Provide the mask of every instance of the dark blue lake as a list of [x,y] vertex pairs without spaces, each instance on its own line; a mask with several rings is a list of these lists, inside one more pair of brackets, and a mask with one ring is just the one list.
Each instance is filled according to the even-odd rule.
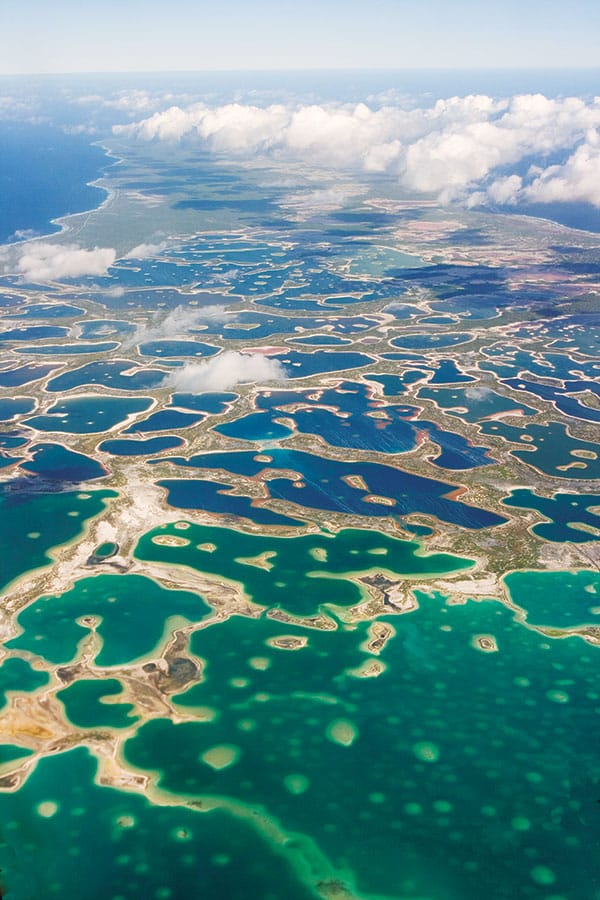
[[63,392],[79,386],[98,384],[120,390],[146,390],[158,386],[164,379],[165,373],[159,370],[147,369],[136,369],[135,365],[125,360],[91,362],[81,367],[64,373],[50,380],[46,389],[52,392]]
[[173,430],[190,427],[204,420],[205,416],[199,413],[193,413],[185,412],[175,409],[164,409],[154,413],[148,418],[142,421],[135,422],[123,433],[142,433],[167,430]]
[[[450,497],[458,488],[454,485],[404,472],[393,467],[369,462],[350,462],[334,460],[295,450],[277,449],[268,451],[272,462],[256,461],[254,451],[198,454],[189,459],[175,458],[171,461],[180,467],[203,470],[220,470],[252,478],[266,469],[284,470],[298,476],[284,475],[270,479],[267,483],[269,494],[273,499],[281,499],[305,507],[363,516],[403,516],[417,511],[471,530],[503,524],[506,519],[488,510],[468,505]],[[347,480],[349,476],[356,476],[367,488],[351,485]],[[390,501],[382,503],[373,496]]]
[[88,343],[82,342],[78,344],[58,344],[30,345],[23,347],[15,348],[24,353],[39,355],[50,355],[54,356],[73,355],[108,352],[117,348],[119,344],[115,342],[93,343]]
[[532,527],[533,533],[546,540],[557,542],[570,541],[580,543],[597,540],[600,533],[600,516],[597,511],[600,507],[600,495],[596,494],[581,495],[570,493],[557,493],[548,498],[539,496],[530,489],[512,489],[511,495],[502,501],[506,506],[536,510],[550,521],[537,524]]
[[42,339],[66,337],[69,332],[68,328],[60,326],[37,325],[17,327],[0,332],[0,341],[22,341]]
[[50,407],[45,414],[32,417],[26,423],[45,432],[63,432],[81,434],[103,432],[126,420],[128,416],[146,411],[153,401],[149,398],[119,397],[100,395],[86,395],[69,398]]
[[220,392],[206,392],[198,394],[184,393],[176,393],[172,395],[171,402],[171,406],[186,409],[203,412],[210,414],[219,414],[225,411],[229,405],[233,403],[238,397],[236,393]]
[[31,448],[32,460],[22,463],[20,468],[35,475],[44,480],[68,484],[100,478],[107,474],[106,470],[100,463],[84,454],[78,453],[67,448],[60,444],[42,443]]
[[184,509],[197,509],[219,514],[241,516],[261,525],[284,526],[301,526],[303,522],[274,512],[260,505],[249,497],[232,494],[232,487],[224,483],[188,478],[184,479],[167,479],[158,482],[159,486],[166,489],[168,503],[172,506]]
[[85,310],[83,308],[61,303],[52,304],[42,303],[37,303],[26,306],[15,313],[8,314],[2,318],[35,318],[45,319],[70,318],[84,314]]
[[184,442],[182,438],[171,435],[138,440],[130,439],[118,439],[105,441],[100,444],[98,448],[101,451],[110,453],[118,456],[147,456],[182,446]]
[[[460,434],[446,431],[432,422],[416,418],[418,408],[411,406],[386,405],[371,399],[370,390],[360,383],[344,382],[337,389],[320,391],[316,400],[311,392],[276,391],[258,396],[257,405],[261,410],[217,426],[216,431],[229,437],[266,443],[287,438],[293,433],[291,429],[277,420],[282,418],[291,419],[297,431],[317,436],[332,446],[393,454],[403,453],[413,450],[425,435],[440,447],[440,452],[428,457],[428,461],[439,467],[457,470],[487,465],[491,462],[485,447],[477,447]],[[303,404],[290,412],[290,404]]]
[[31,412],[35,406],[35,402],[32,398],[24,397],[18,398],[4,398],[0,399],[0,421],[8,421],[18,416]]

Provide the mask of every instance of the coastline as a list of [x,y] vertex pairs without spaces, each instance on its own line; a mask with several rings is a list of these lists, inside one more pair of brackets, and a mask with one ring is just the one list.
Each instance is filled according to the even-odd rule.
[[[22,247],[34,241],[49,241],[55,238],[64,236],[73,230],[68,221],[81,216],[86,217],[101,210],[110,204],[116,194],[115,189],[106,182],[107,175],[106,170],[121,163],[123,159],[118,156],[104,143],[104,139],[89,141],[88,148],[97,147],[102,151],[105,161],[100,172],[95,178],[85,181],[79,188],[91,188],[104,192],[105,196],[95,205],[71,212],[60,213],[46,218],[43,228],[56,226],[56,230],[43,230],[31,229],[35,232],[31,235],[25,234],[21,239],[0,241],[0,250],[6,253],[14,247]],[[21,231],[26,231],[30,229],[14,229],[13,235]]]

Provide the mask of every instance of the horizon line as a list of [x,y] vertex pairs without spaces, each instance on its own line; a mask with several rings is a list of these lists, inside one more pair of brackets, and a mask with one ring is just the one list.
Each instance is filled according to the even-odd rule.
[[108,76],[139,75],[177,75],[228,74],[327,73],[449,73],[468,73],[472,72],[487,73],[540,72],[556,73],[565,72],[600,72],[600,65],[568,66],[539,66],[525,65],[499,66],[480,66],[460,67],[456,66],[382,67],[356,67],[340,66],[318,67],[227,68],[183,69],[120,69],[110,70],[82,69],[63,71],[33,71],[29,72],[11,71],[0,71],[0,78],[41,77],[65,77],[79,75]]

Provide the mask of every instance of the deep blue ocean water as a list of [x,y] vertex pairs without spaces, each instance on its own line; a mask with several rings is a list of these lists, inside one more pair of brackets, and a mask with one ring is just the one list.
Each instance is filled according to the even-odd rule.
[[0,243],[13,242],[23,237],[55,232],[61,229],[52,220],[65,215],[84,211],[99,206],[106,196],[106,191],[88,184],[100,177],[109,160],[101,148],[91,144],[89,136],[68,133],[56,126],[18,122],[3,122],[0,131]]

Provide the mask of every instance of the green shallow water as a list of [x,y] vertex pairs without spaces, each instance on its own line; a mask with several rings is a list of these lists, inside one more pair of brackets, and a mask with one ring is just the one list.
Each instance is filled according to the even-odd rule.
[[133,704],[118,702],[105,703],[105,700],[114,698],[122,692],[122,684],[116,679],[83,679],[78,681],[61,691],[57,692],[57,697],[64,705],[67,717],[72,724],[84,728],[98,728],[102,727],[119,728],[129,727],[135,722],[137,717],[131,715]]
[[94,661],[101,666],[123,665],[151,653],[156,649],[165,633],[169,618],[179,617],[195,622],[201,620],[209,609],[197,594],[162,588],[157,582],[139,575],[103,575],[78,580],[71,590],[57,596],[42,597],[26,608],[18,617],[18,623],[23,630],[21,634],[7,643],[6,647],[30,651],[53,663],[67,663],[76,656],[78,644],[89,632],[89,625],[75,621],[92,616],[103,644]]
[[[473,565],[472,561],[445,554],[420,554],[418,543],[396,539],[373,531],[346,528],[333,537],[324,534],[285,538],[249,534],[222,528],[184,523],[176,523],[152,530],[141,538],[135,550],[137,559],[187,566],[202,572],[240,583],[248,596],[256,602],[270,607],[279,606],[296,615],[312,615],[323,604],[351,605],[360,601],[362,596],[358,586],[344,576],[376,569],[418,578],[427,578],[441,573],[467,569]],[[173,538],[179,542],[177,546],[155,543]]]
[[534,625],[543,625],[558,628],[567,628],[589,624],[600,625],[600,572],[588,570],[573,572],[522,571],[510,573],[504,579],[513,602],[523,610],[528,623]]
[[[6,897],[37,898],[43,885],[44,896],[80,897],[83,871],[86,897],[309,897],[291,868],[308,855],[319,873],[352,872],[360,896],[432,900],[478,900],[482,897],[584,900],[600,898],[600,766],[596,750],[600,736],[600,694],[597,683],[598,651],[576,638],[551,642],[517,622],[511,611],[494,601],[448,606],[440,596],[418,592],[419,610],[385,619],[396,631],[379,658],[387,667],[379,678],[356,678],[350,673],[370,657],[365,651],[367,624],[324,632],[304,629],[268,619],[233,618],[201,628],[190,637],[190,650],[205,661],[201,681],[175,698],[181,720],[147,719],[124,744],[125,766],[147,773],[176,805],[158,808],[143,798],[93,784],[94,765],[84,749],[42,759],[19,792],[0,795],[0,830]],[[119,690],[119,682],[77,681],[59,693],[69,716],[83,727],[115,724],[97,719],[102,697]],[[179,808],[185,802],[215,798],[222,811],[203,815]],[[306,638],[306,646],[292,652],[272,645],[280,637]],[[483,652],[476,647],[476,635],[494,636],[499,652]],[[293,837],[282,847],[271,837],[282,830]],[[302,873],[307,885],[325,876]]]
[[0,861],[3,895],[8,900],[38,900],[49,897],[94,900],[182,900],[198,896],[210,900],[246,900],[251,897],[279,900],[309,900],[313,895],[299,881],[281,853],[267,845],[249,825],[219,811],[204,814],[183,808],[154,806],[144,798],[94,784],[96,763],[84,748],[41,760],[23,788],[16,793],[0,794]]
[[[302,634],[301,630],[266,619],[233,619],[194,633],[190,648],[205,660],[204,681],[176,698],[183,711],[210,707],[216,716],[176,724],[165,718],[146,723],[124,746],[127,762],[158,777],[160,786],[175,795],[216,795],[266,809],[285,829],[309,834],[338,870],[353,869],[360,892],[403,898],[478,900],[482,897],[586,900],[600,896],[600,766],[596,751],[600,730],[597,651],[576,638],[552,643],[514,621],[511,612],[493,601],[446,606],[440,597],[419,594],[420,610],[411,614],[387,619],[397,632],[381,656],[389,668],[378,678],[358,679],[347,674],[365,656],[359,649],[367,629],[308,632],[309,646],[293,652],[273,648],[264,642],[275,636]],[[500,652],[484,653],[473,645],[477,634],[494,635]],[[340,722],[346,734],[347,742],[333,739]]]
[[34,670],[27,661],[20,658],[7,658],[0,665],[0,711],[7,703],[7,692],[16,691],[23,691],[27,692],[34,691],[47,684],[49,679],[47,673]]
[[10,744],[0,744],[0,767],[6,763],[10,763],[28,756],[32,755],[32,751],[25,748]]
[[109,558],[114,555],[118,552],[118,545],[113,542],[105,542],[98,547],[97,547],[93,554],[100,559],[105,559]]
[[0,491],[0,588],[4,587],[15,578],[27,572],[49,564],[52,549],[66,543],[81,534],[84,523],[104,510],[107,500],[118,496],[116,492],[108,490],[94,490],[82,492],[48,493],[30,493],[11,491],[10,486],[2,485]]
[[[143,707],[135,710],[143,718],[123,746],[124,766],[148,775],[175,807],[157,807],[144,798],[93,784],[94,765],[84,749],[43,758],[18,793],[0,793],[0,847],[8,898],[37,898],[43,884],[45,895],[83,897],[76,878],[94,871],[94,884],[85,883],[86,897],[304,897],[320,878],[347,877],[359,896],[431,900],[515,900],[597,900],[600,896],[600,801],[598,650],[577,638],[553,641],[523,626],[506,607],[492,600],[448,605],[440,595],[418,591],[416,612],[381,618],[396,631],[378,658],[385,668],[378,678],[355,677],[362,663],[375,659],[366,650],[368,622],[321,632],[262,618],[235,617],[203,626],[189,637],[189,651],[204,662],[195,685],[173,697],[177,718],[149,718]],[[182,592],[165,591],[147,579],[126,575],[83,580],[114,595],[120,581],[118,613],[104,619],[104,652],[114,659],[134,659],[153,642]],[[121,728],[135,723],[130,704],[119,702],[121,681],[83,678],[57,693],[69,719],[79,728]],[[561,573],[529,573],[520,588],[528,595],[559,593]],[[139,613],[139,596],[151,607],[168,604],[152,621],[151,635],[127,615],[128,605]],[[208,799],[222,810],[201,816],[180,805]],[[85,614],[88,592],[74,592],[69,616]],[[304,640],[300,650],[281,649],[272,642],[283,637]],[[0,756],[5,766],[22,761],[16,747],[8,747]],[[499,652],[482,652],[476,638],[493,636]],[[571,575],[587,596],[592,572]],[[20,660],[22,672],[11,672],[11,690],[25,691],[17,676],[29,668]],[[173,841],[173,831],[182,828],[194,838]],[[292,837],[282,845],[272,840],[283,832]],[[312,874],[297,867],[311,858]],[[122,817],[136,826],[117,825]]]
[[[80,677],[56,694],[68,720],[81,729],[128,729],[121,751],[124,767],[147,775],[173,806],[163,808],[137,796],[93,784],[93,763],[84,749],[42,759],[17,794],[0,794],[0,815],[7,897],[38,897],[41,882],[49,896],[83,896],[74,879],[93,862],[86,857],[88,842],[98,848],[94,864],[102,871],[85,896],[114,898],[211,896],[276,898],[308,896],[319,879],[341,876],[359,896],[431,900],[521,900],[598,900],[600,896],[600,698],[597,649],[576,638],[554,641],[527,628],[496,600],[449,605],[439,594],[417,590],[418,610],[380,619],[396,631],[377,659],[367,652],[368,622],[322,631],[281,623],[267,616],[210,621],[206,604],[195,593],[169,590],[140,575],[102,575],[79,580],[69,592],[33,602],[18,618],[25,631],[9,644],[58,664],[76,658],[80,640],[94,623],[101,642],[96,665],[123,665],[158,652],[171,623],[182,619],[201,623],[179,655],[192,654],[203,662],[191,687],[171,698],[177,714],[172,719],[120,700],[121,680]],[[263,605],[274,607],[282,592],[313,592],[303,608],[315,611],[321,601],[354,602],[357,590],[351,581],[321,577],[384,566],[393,571],[435,561],[447,571],[450,557],[414,555],[417,545],[358,530],[296,538],[257,537],[214,527],[158,528],[139,542],[138,555],[190,566],[239,581]],[[518,572],[505,578],[513,600],[528,612],[529,622],[564,626],[565,596],[577,621],[594,604],[599,581],[593,571],[572,572]],[[21,659],[8,659],[2,666],[8,691],[36,690],[48,680]],[[18,768],[23,751],[6,744],[0,762]],[[208,800],[221,809],[201,816],[182,805]],[[356,677],[374,660],[383,664],[379,677]],[[190,542],[177,547],[151,543],[152,535]],[[493,638],[498,652],[481,651],[477,638]],[[275,645],[280,638],[301,640],[295,651]],[[312,875],[298,865],[312,858]],[[176,829],[186,831],[186,840],[171,838]],[[282,844],[273,840],[282,833],[292,837]],[[83,820],[90,840],[81,841]]]

